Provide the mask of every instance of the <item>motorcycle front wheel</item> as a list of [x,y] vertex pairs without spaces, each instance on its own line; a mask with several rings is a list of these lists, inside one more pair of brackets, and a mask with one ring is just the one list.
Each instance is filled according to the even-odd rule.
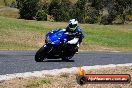
[[36,52],[35,57],[35,61],[38,62],[43,62],[44,60],[45,58],[46,60],[46,51],[44,47],[43,46]]

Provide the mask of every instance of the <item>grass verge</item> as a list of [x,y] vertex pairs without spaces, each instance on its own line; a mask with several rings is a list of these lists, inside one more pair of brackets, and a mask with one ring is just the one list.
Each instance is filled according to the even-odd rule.
[[19,10],[15,8],[6,7],[2,6],[0,6],[0,16],[8,17],[15,18],[19,18]]
[[51,84],[51,80],[49,79],[35,79],[33,80],[29,80],[29,81],[26,86],[28,88],[35,88],[45,85],[43,84],[47,85],[45,84]]
[[[63,22],[56,22],[40,21],[22,20],[18,19],[2,17],[0,17],[0,49],[15,50],[22,50],[37,49],[43,45],[44,41],[44,34],[51,30],[55,29],[56,28],[65,28],[67,25],[67,23]],[[119,25],[110,25],[86,24],[80,24],[80,26],[83,30],[85,37],[81,46],[81,49],[86,50],[111,50],[128,51],[132,51],[132,26],[131,24]]]
[[[132,84],[132,80],[129,84],[88,84],[81,86],[77,84],[76,80],[76,76],[73,74],[65,73],[63,73],[57,76],[47,75],[46,77],[46,75],[41,78],[34,77],[26,78],[18,78],[11,80],[0,82],[0,87],[3,88],[131,88]],[[130,74],[132,77],[132,66],[123,66],[125,67],[121,66],[116,66],[118,67],[112,68],[112,67],[100,69],[92,69],[86,72],[89,74]]]

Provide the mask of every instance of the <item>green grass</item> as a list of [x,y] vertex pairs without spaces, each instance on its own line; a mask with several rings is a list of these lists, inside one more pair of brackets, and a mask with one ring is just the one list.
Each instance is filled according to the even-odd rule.
[[62,73],[61,72],[60,77],[63,77],[68,78],[70,75],[70,73]]
[[47,79],[42,79],[38,80],[32,80],[27,84],[26,88],[37,88],[44,85],[45,84],[51,84],[51,80]]
[[[101,25],[90,25],[88,26],[92,28],[87,29],[89,28],[85,27],[84,28],[89,30],[86,31],[85,29],[85,37],[87,37],[85,40],[85,42],[88,42],[98,44],[104,46],[113,47],[117,48],[115,47],[122,48],[132,48],[132,26],[130,25],[123,25],[125,26],[121,25],[120,26],[118,25],[111,25],[107,26]],[[131,28],[126,28],[129,27]]]
[[[44,34],[53,29],[58,28],[63,28],[67,26],[67,23],[63,22],[56,22],[36,21],[26,20],[16,19],[12,18],[0,17],[0,49],[22,50],[37,49],[43,45],[44,41]],[[91,47],[93,47],[92,49],[94,50],[106,48],[110,48],[116,50],[128,51],[132,51],[132,24],[120,25],[104,25],[92,24],[94,25],[88,24],[81,24],[80,26],[83,30],[83,32],[85,36],[84,40],[82,44],[82,49],[91,49]],[[90,45],[90,48],[89,47]]]
[[7,6],[5,6],[4,0],[0,0],[0,16],[8,17],[15,18],[19,18],[19,10],[16,8],[12,8],[9,6],[13,3],[11,2],[16,2],[16,0],[5,0],[6,2]]
[[[19,10],[14,8],[10,8],[10,9],[9,8],[6,8],[6,10],[0,10],[0,16],[4,16],[4,17],[10,17],[10,18],[19,18]],[[5,9],[5,8],[3,7]],[[1,7],[2,8],[2,7]]]

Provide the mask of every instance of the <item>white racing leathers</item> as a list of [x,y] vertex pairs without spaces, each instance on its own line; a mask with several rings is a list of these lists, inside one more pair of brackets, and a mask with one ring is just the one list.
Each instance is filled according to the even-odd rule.
[[66,43],[73,44],[77,44],[78,49],[79,47],[79,42],[78,44],[79,38],[75,38],[71,40]]

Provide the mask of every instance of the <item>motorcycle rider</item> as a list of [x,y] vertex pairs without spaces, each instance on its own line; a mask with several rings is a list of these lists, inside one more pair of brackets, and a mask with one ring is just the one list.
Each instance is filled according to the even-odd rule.
[[[78,24],[78,21],[74,19],[71,19],[69,22],[68,26],[64,29],[62,29],[66,32],[70,33],[74,35],[75,33],[75,37],[79,38],[78,42],[77,47],[76,53],[78,53],[78,50],[83,38],[84,38],[84,36],[81,30],[81,29]],[[68,43],[70,44],[71,42],[69,39]],[[70,37],[70,36],[69,35],[69,37]]]

